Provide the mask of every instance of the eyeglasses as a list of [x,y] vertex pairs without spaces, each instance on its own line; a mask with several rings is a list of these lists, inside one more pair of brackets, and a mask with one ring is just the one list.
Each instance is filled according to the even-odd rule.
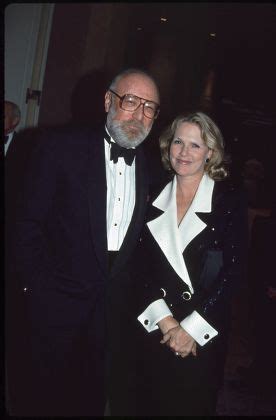
[[126,94],[122,96],[121,96],[115,92],[113,90],[109,89],[111,93],[112,93],[120,99],[119,104],[121,109],[125,110],[126,111],[133,112],[137,110],[142,103],[143,109],[143,114],[148,118],[152,119],[156,119],[158,116],[160,109],[159,104],[158,104],[153,101],[149,101],[145,99],[132,94]]

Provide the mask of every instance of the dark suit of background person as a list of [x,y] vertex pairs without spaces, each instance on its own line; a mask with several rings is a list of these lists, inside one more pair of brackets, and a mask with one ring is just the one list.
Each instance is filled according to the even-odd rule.
[[[26,356],[25,345],[26,335],[23,330],[24,320],[24,310],[19,289],[12,268],[14,262],[13,258],[9,260],[12,234],[15,224],[15,219],[18,197],[22,187],[22,182],[26,173],[31,146],[30,138],[25,136],[22,131],[18,133],[15,130],[20,121],[20,109],[15,103],[5,100],[4,107],[5,114],[4,119],[4,132],[5,136],[4,155],[4,208],[5,212],[4,216],[5,230],[5,339],[5,390],[7,409],[13,405],[15,400],[20,407],[24,400],[21,393],[25,383],[20,383],[19,379],[25,376],[24,371]],[[21,372],[19,376],[17,372]]]
[[[169,229],[169,213],[172,209],[173,196],[170,188],[172,184],[168,184],[155,201],[156,195],[152,197],[147,217],[147,223],[134,254],[134,258],[130,260],[135,285],[129,293],[129,311],[132,315],[131,321],[133,342],[129,347],[136,357],[137,397],[135,415],[212,415],[215,411],[217,391],[222,381],[231,311],[231,297],[238,289],[244,274],[247,245],[247,209],[245,195],[228,180],[214,181],[205,174],[202,179],[192,203],[193,209],[185,223],[181,236],[185,242],[183,256],[194,292],[191,297],[191,290],[184,280],[187,276],[182,264],[181,249],[178,253],[178,234]],[[163,299],[174,318],[179,322],[196,310],[207,323],[197,334],[196,357],[192,353],[185,357],[176,356],[165,344],[160,344],[163,335],[158,328],[154,330],[148,305],[159,299]],[[190,154],[186,159],[193,160]]]
[[[108,285],[124,266],[136,243],[143,223],[147,196],[147,177],[142,148],[138,147],[135,160],[136,198],[132,219],[121,247],[111,268],[108,256],[107,223],[107,189],[105,152],[110,149],[105,128],[97,130],[87,128],[78,130],[72,128],[46,131],[40,140],[32,159],[19,214],[14,245],[17,271],[25,297],[31,331],[31,359],[30,374],[26,381],[26,387],[30,381],[28,412],[32,415],[103,415],[105,403],[105,374],[108,339],[106,335],[106,319],[105,304]],[[148,129],[140,139],[140,144],[150,130],[153,121],[145,117],[143,104],[134,112],[121,110],[119,99],[108,90],[105,97],[105,109],[107,113],[107,127],[114,138],[112,124],[125,125],[124,134],[128,133],[129,146],[141,133],[140,126]],[[111,86],[120,95],[131,93],[157,101],[159,97],[155,84],[148,76],[138,71],[130,71],[114,79]],[[115,138],[117,143],[122,139]]]
[[5,218],[12,219],[14,218],[14,214],[16,207],[17,194],[20,189],[20,183],[25,170],[25,163],[27,152],[26,144],[17,133],[15,130],[20,121],[20,111],[17,105],[9,101],[5,101],[4,108],[5,113],[4,120],[4,133],[5,137],[4,154],[5,158],[4,162],[5,176],[5,201],[6,205],[5,212]]

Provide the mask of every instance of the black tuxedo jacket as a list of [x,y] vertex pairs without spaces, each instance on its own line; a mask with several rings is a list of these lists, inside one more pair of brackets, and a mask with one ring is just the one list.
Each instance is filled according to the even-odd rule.
[[6,394],[12,408],[15,409],[15,404],[22,407],[21,402],[25,400],[22,391],[26,385],[26,374],[22,372],[22,368],[26,363],[26,353],[25,348],[26,338],[25,307],[23,303],[21,289],[17,282],[17,278],[14,274],[14,259],[11,251],[13,234],[14,234],[16,214],[19,208],[18,201],[26,174],[28,167],[28,163],[36,136],[35,135],[36,130],[32,129],[28,129],[18,132],[14,132],[13,137],[3,161],[4,169],[4,203],[5,241],[5,341],[7,373],[9,386]]
[[[171,309],[177,320],[181,321],[195,310],[219,332],[219,337],[223,335],[229,324],[230,306],[232,297],[239,289],[241,282],[245,279],[248,250],[248,236],[247,205],[244,193],[228,181],[215,182],[212,197],[211,212],[196,212],[191,222],[187,228],[186,234],[189,238],[190,232],[194,230],[194,224],[203,222],[207,225],[197,234],[187,241],[183,256],[194,290],[193,298],[188,302],[183,299],[183,292],[190,290],[173,268],[164,252],[160,249],[161,239],[159,244],[146,225],[136,255],[138,260],[144,260],[143,265],[138,263],[137,272],[137,286],[140,290],[135,293],[140,299],[138,313],[142,312],[154,300],[164,298],[167,304]],[[162,210],[150,205],[147,221],[152,221],[162,214]]]
[[[110,272],[108,266],[108,259],[106,225],[106,177],[103,127],[97,130],[87,129],[63,128],[45,131],[38,143],[31,160],[20,204],[13,243],[13,269],[20,285],[20,291],[26,304],[33,354],[32,365],[37,355],[45,358],[41,361],[37,360],[40,379],[44,375],[44,386],[50,371],[57,370],[66,357],[71,357],[66,373],[69,382],[73,383],[73,370],[79,379],[75,380],[72,401],[65,400],[61,414],[74,412],[69,406],[79,398],[80,403],[74,414],[100,415],[101,411],[96,409],[97,401],[102,399],[101,385],[104,374],[104,358],[106,347],[105,309],[106,291],[110,282],[114,281],[124,267],[138,239],[144,221],[148,183],[142,147],[137,148],[136,163],[136,202],[132,219],[125,239]],[[80,343],[77,351],[71,356],[71,349],[76,348],[75,342]],[[55,385],[53,379],[46,389],[45,394]],[[57,390],[56,394],[61,398],[63,394]],[[83,402],[83,395],[87,396]]]
[[[47,325],[69,325],[77,327],[93,315],[93,307],[98,298],[103,292],[109,277],[108,266],[106,224],[106,181],[104,147],[104,133],[102,129],[95,132],[87,130],[77,131],[62,129],[58,132],[47,132],[40,141],[31,161],[17,224],[14,246],[16,262],[15,267],[31,309],[30,315],[38,326],[42,321]],[[116,275],[127,261],[137,241],[144,218],[147,193],[147,179],[142,149],[138,148],[136,159],[136,173],[137,197],[132,221],[111,273],[111,277]]]
[[5,191],[5,218],[8,223],[14,221],[14,216],[17,203],[18,192],[19,192],[21,188],[21,184],[23,175],[26,170],[26,165],[25,167],[27,151],[21,139],[20,134],[19,135],[14,131],[13,137],[6,154],[4,160]]
[[16,214],[18,203],[18,198],[21,191],[24,179],[28,169],[28,163],[36,138],[36,134],[37,130],[33,129],[27,129],[19,132],[14,132],[13,137],[6,154],[4,160],[5,196],[5,225],[7,229],[7,239],[9,239],[11,235],[10,228],[13,228],[14,221]]

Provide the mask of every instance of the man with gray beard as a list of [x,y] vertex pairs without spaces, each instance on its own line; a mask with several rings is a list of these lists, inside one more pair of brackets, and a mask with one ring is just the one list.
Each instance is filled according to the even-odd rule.
[[12,415],[37,416],[103,416],[107,400],[106,391],[110,392],[113,385],[111,353],[118,343],[113,345],[114,333],[124,327],[118,324],[122,314],[113,308],[120,307],[125,279],[130,279],[125,270],[127,262],[137,243],[144,221],[148,191],[148,183],[146,165],[141,145],[149,133],[159,112],[159,95],[157,86],[151,76],[141,70],[130,69],[121,73],[114,79],[105,95],[106,126],[96,130],[89,128],[75,128],[46,129],[38,141],[29,165],[29,173],[27,177],[17,218],[13,248],[13,269],[19,280],[19,291],[28,314],[29,350],[27,358],[29,375],[24,380],[24,407],[11,407]]
[[109,257],[109,264],[111,272],[111,278],[108,285],[107,313],[108,337],[108,366],[107,370],[109,402],[111,415],[117,415],[121,413],[131,413],[133,409],[131,394],[135,381],[131,374],[133,363],[121,349],[122,338],[125,334],[124,322],[128,319],[128,312],[126,303],[128,287],[131,287],[131,275],[125,270],[127,259],[137,239],[132,236],[134,232],[138,233],[141,228],[139,214],[144,214],[147,194],[146,170],[142,150],[139,146],[146,138],[159,112],[159,94],[154,81],[146,73],[129,70],[116,77],[111,84],[105,96],[105,109],[107,113],[105,145],[106,158],[107,196],[107,233]]

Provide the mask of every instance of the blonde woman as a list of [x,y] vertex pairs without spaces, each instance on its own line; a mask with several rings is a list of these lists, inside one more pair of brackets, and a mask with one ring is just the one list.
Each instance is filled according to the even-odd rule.
[[132,350],[136,355],[137,377],[137,415],[214,415],[218,390],[222,380],[230,318],[230,305],[232,296],[238,289],[244,274],[247,251],[247,208],[244,193],[227,180],[227,171],[224,165],[224,144],[221,132],[213,120],[200,111],[189,115],[176,118],[160,139],[162,162],[172,175],[172,179],[153,200],[149,209],[147,222],[132,264],[133,276],[135,283],[131,311],[135,308],[137,325],[136,340]]

